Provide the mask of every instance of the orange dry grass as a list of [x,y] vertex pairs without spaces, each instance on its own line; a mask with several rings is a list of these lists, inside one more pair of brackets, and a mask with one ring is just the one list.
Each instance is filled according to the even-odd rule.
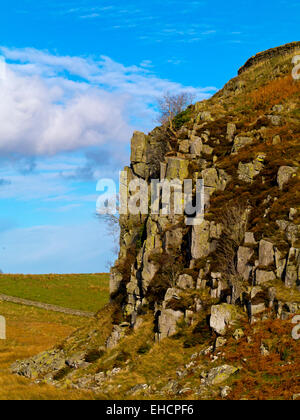
[[287,100],[288,98],[297,93],[300,93],[300,83],[293,79],[292,75],[288,75],[288,76],[281,78],[276,79],[254,91],[250,93],[250,106],[257,110],[264,110],[272,108],[273,106],[281,103]]
[[93,399],[92,394],[77,391],[63,390],[59,390],[51,386],[35,384],[28,380],[11,374],[9,368],[11,364],[17,360],[27,358],[35,355],[52,347],[65,338],[76,329],[84,325],[88,321],[80,318],[67,315],[54,313],[34,308],[29,308],[7,303],[0,303],[0,314],[6,317],[7,325],[7,341],[0,341],[0,400],[19,400],[88,399]]
[[[254,400],[274,400],[278,399],[287,400],[291,400],[293,395],[300,393],[300,346],[298,341],[293,340],[291,334],[293,326],[290,321],[270,320],[253,326],[248,326],[245,330],[246,336],[251,337],[252,342],[248,343],[246,337],[237,345],[232,338],[226,350],[226,362],[236,365],[242,364],[242,368],[241,373],[238,379],[234,381],[232,393],[229,398],[237,400],[244,398]],[[269,347],[270,356],[262,356],[260,347],[263,343]]]

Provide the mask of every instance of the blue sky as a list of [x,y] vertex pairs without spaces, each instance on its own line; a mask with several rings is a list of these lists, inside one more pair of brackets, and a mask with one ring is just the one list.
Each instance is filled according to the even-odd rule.
[[300,1],[223,1],[141,0],[111,1],[71,0],[53,1],[13,0],[1,5],[0,24],[0,55],[6,64],[0,65],[0,267],[5,272],[41,273],[56,272],[105,272],[107,261],[111,260],[112,241],[103,225],[95,217],[96,185],[98,178],[117,177],[119,171],[129,160],[129,142],[134,129],[148,131],[155,126],[155,102],[164,91],[178,92],[184,90],[194,91],[198,99],[206,98],[236,75],[237,69],[252,55],[262,50],[299,39]]

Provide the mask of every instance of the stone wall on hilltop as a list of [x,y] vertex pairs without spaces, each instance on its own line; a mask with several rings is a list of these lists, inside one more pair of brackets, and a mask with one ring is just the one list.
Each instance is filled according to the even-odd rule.
[[271,58],[279,56],[290,55],[295,52],[299,52],[300,50],[300,42],[293,42],[288,44],[287,44],[280,47],[272,48],[266,51],[261,52],[250,58],[245,64],[245,65],[240,68],[238,74],[240,75],[251,67],[258,64],[266,61],[271,59]]

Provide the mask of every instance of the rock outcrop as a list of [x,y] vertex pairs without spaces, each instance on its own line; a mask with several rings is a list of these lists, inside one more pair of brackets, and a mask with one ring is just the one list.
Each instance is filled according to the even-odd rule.
[[237,323],[240,318],[237,308],[233,305],[225,304],[213,306],[212,305],[211,310],[210,326],[217,334],[221,335],[225,335],[228,327],[234,327]]
[[300,42],[293,42],[288,44],[262,52],[259,53],[249,59],[244,66],[240,68],[238,73],[240,75],[246,71],[251,67],[258,64],[262,63],[275,57],[287,55],[291,55],[294,52],[296,52],[300,50]]
[[[251,319],[271,305],[267,302],[260,302],[253,295],[252,288],[261,287],[267,290],[277,280],[287,287],[300,290],[299,265],[299,214],[293,199],[289,200],[289,190],[299,183],[299,158],[292,151],[295,141],[291,139],[290,154],[293,164],[282,165],[282,144],[290,141],[283,134],[274,135],[274,127],[280,127],[286,124],[290,110],[296,106],[297,95],[283,99],[285,104],[273,103],[268,111],[264,110],[259,117],[252,112],[249,97],[253,97],[253,108],[256,104],[253,89],[259,92],[260,86],[254,79],[256,74],[264,73],[264,67],[255,66],[270,58],[288,56],[299,48],[299,42],[260,54],[249,60],[240,71],[240,76],[227,84],[224,89],[211,100],[191,106],[184,114],[184,123],[180,122],[176,132],[169,129],[167,125],[156,129],[150,134],[134,133],[132,142],[131,167],[126,169],[132,176],[145,180],[149,186],[155,177],[161,180],[202,180],[204,186],[205,210],[210,216],[191,227],[186,224],[186,218],[175,213],[165,214],[131,215],[121,218],[121,248],[120,257],[111,275],[111,290],[116,294],[119,286],[126,320],[134,324],[143,310],[152,311],[157,325],[156,335],[160,340],[175,333],[177,322],[189,312],[197,313],[198,305],[194,290],[204,290],[211,300],[218,299],[218,305],[211,305],[211,327],[219,334],[224,334],[231,321],[232,311],[225,311],[225,307],[236,304],[247,309]],[[167,307],[169,289],[176,286],[192,298],[179,297],[172,307]],[[231,104],[232,99],[247,103],[248,120],[254,119],[251,124],[243,122],[243,118]],[[285,215],[284,219],[276,219],[280,205]],[[282,64],[282,72],[287,71],[287,66]],[[292,62],[287,59],[289,72]],[[269,147],[270,134],[274,140]],[[244,160],[247,151],[248,161]]]

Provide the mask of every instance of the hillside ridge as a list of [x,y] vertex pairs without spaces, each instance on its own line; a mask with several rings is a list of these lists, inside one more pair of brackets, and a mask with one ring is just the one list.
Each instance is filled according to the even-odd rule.
[[262,52],[258,53],[247,60],[247,62],[239,69],[238,74],[240,75],[251,67],[277,56],[281,56],[286,55],[293,53],[293,51],[300,50],[300,41],[294,41],[296,42],[289,43],[278,47],[272,48]]

